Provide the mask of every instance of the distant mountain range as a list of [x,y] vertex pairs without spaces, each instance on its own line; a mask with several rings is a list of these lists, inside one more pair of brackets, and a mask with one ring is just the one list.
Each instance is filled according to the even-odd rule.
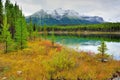
[[26,17],[27,22],[31,21],[30,20],[30,16],[31,18],[33,23],[35,24],[42,25],[46,24],[47,25],[70,25],[85,24],[92,24],[103,23],[104,21],[102,17],[96,16],[83,16],[79,15],[79,13],[73,10],[64,10],[61,8],[59,8],[52,11],[48,10],[46,10],[46,11],[42,9],[41,10],[37,12],[32,15]]

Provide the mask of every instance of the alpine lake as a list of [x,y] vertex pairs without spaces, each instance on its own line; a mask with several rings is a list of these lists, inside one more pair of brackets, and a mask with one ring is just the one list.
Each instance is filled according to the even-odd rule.
[[100,47],[101,41],[105,41],[108,51],[107,49],[106,54],[108,54],[112,56],[113,56],[114,59],[119,60],[120,60],[120,34],[54,34],[54,37],[52,34],[48,34],[47,37],[48,40],[54,40],[54,42],[63,46],[73,49],[77,51],[82,51],[91,52],[96,54],[99,53],[98,49],[99,45]]

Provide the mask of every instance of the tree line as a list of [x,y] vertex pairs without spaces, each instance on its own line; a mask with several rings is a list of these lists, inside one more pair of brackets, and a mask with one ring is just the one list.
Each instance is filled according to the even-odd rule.
[[[31,23],[27,24],[26,21],[25,17],[22,12],[22,8],[21,10],[20,7],[16,4],[18,3],[13,4],[9,1],[11,0],[6,0],[4,5],[2,0],[0,0],[0,43],[4,43],[4,49],[5,53],[6,53],[12,50],[13,49],[15,50],[20,49],[22,50],[23,49],[27,46],[27,42],[30,37],[31,39],[31,35],[35,33],[32,31],[35,31],[33,26],[36,26],[31,24],[33,23]],[[28,26],[30,27],[28,30]]]
[[[120,29],[120,23],[102,23],[100,24],[86,24],[82,25],[84,24],[80,25],[72,25],[60,26],[58,25],[54,26],[56,25],[52,26],[46,26],[46,30],[49,31],[53,30],[52,29],[53,27],[55,31],[95,31],[108,32],[113,32],[118,31],[119,33]],[[45,27],[40,27],[43,32],[44,28]]]

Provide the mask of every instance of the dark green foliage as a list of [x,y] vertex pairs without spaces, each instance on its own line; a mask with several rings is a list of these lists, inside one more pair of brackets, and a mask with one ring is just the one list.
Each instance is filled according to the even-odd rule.
[[[26,46],[28,35],[26,24],[26,22],[25,18],[22,13],[22,10],[20,10],[18,5],[17,4],[16,2],[14,6],[10,1],[11,0],[6,0],[5,4],[4,8],[5,6],[4,12],[3,9],[2,1],[0,0],[0,25],[1,23],[0,30],[1,33],[0,37],[1,37],[0,41],[4,42],[5,44],[5,51],[6,53],[11,50],[12,47],[14,50],[14,45],[11,45],[15,43],[13,43],[13,39],[15,41],[17,46],[15,46],[19,49],[24,49]],[[4,21],[3,19],[3,12],[5,16]]]
[[29,37],[31,41],[32,40],[33,30],[33,26],[32,21],[30,16],[30,22],[28,26]]
[[54,46],[55,39],[54,32],[54,27],[52,30],[52,46]]
[[38,35],[38,29],[37,25],[32,23],[32,20],[30,16],[30,22],[27,27],[28,28],[29,36],[30,41],[31,40],[35,40]]
[[[0,23],[1,25],[3,22],[3,7],[2,0],[0,0]],[[1,35],[2,26],[0,25],[0,33]]]
[[37,25],[35,24],[34,23],[33,30],[33,38],[34,40],[39,36],[38,29]]
[[5,5],[5,12],[8,19],[9,20],[7,20],[10,25],[10,28],[9,29],[13,39],[15,39],[16,44],[17,42],[17,47],[21,49],[25,48],[27,40],[27,37],[28,33],[27,32],[26,23],[25,19],[22,14],[22,10],[20,10],[18,5],[17,4],[16,2],[14,6],[10,1],[11,0],[6,0]]
[[26,47],[28,35],[26,24],[25,18],[23,17],[19,18],[16,22],[16,26],[15,29],[16,31],[15,36],[15,40],[17,44],[17,48],[22,50],[23,49]]
[[11,37],[11,35],[9,31],[9,24],[7,22],[7,18],[6,15],[3,21],[2,30],[2,36],[1,34],[2,38],[3,43],[4,41],[5,47],[5,53],[6,53],[11,50],[11,46],[13,45],[13,41]]
[[98,51],[101,53],[102,57],[101,61],[104,62],[104,56],[106,51],[108,50],[106,45],[104,41],[102,41],[100,46],[98,47]]
[[11,13],[10,12],[13,6],[10,2],[10,0],[6,0],[5,5],[5,11],[7,18],[7,22],[11,25],[10,23],[12,22],[10,20],[11,16],[10,17]]
[[[56,26],[58,25],[54,26],[50,26],[46,27],[47,32],[48,31],[51,31],[52,29],[53,27],[55,31],[70,31],[68,32],[72,31],[76,32],[77,31],[95,31],[108,32],[113,32],[118,31],[119,33],[120,29],[120,23],[103,23],[101,24],[96,24],[82,25],[77,25],[63,26]],[[43,29],[45,28],[41,27],[43,31]]]
[[12,38],[14,38],[15,32],[15,28],[16,26],[15,27],[16,20],[20,17],[22,17],[21,13],[23,12],[20,10],[18,5],[17,4],[16,2],[14,6],[9,0],[6,0],[5,5],[5,12],[7,16],[8,20],[9,25],[10,23],[10,28],[9,29],[12,35]]
[[48,34],[47,30],[47,26],[46,23],[43,27],[44,34],[43,32],[44,36],[45,41],[47,38],[47,32]]

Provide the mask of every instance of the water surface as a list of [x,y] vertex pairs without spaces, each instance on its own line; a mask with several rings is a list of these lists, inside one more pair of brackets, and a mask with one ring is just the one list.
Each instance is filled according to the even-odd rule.
[[106,53],[110,55],[113,55],[114,57],[114,59],[120,60],[120,35],[118,34],[119,35],[115,34],[80,34],[82,35],[78,34],[80,35],[76,34],[72,35],[59,34],[59,36],[57,33],[55,36],[54,34],[54,38],[52,35],[48,35],[48,39],[51,39],[51,41],[53,37],[54,39],[54,41],[58,43],[68,47],[74,49],[78,51],[90,51],[96,53],[98,53],[98,49],[97,51],[98,46],[100,46],[102,40],[103,42],[103,39],[106,43],[108,49]]

